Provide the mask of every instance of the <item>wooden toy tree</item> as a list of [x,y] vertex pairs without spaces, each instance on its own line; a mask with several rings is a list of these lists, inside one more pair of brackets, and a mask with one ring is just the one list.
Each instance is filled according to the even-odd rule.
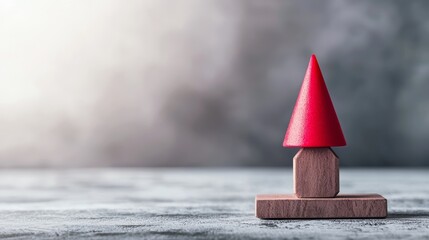
[[337,146],[345,146],[346,142],[332,102],[315,55],[312,55],[292,115],[283,143],[284,147],[301,147],[293,159],[294,195],[280,194],[256,196],[256,216],[260,218],[374,218],[387,216],[387,200],[378,194],[350,195],[338,195],[339,191],[339,158],[330,147]]

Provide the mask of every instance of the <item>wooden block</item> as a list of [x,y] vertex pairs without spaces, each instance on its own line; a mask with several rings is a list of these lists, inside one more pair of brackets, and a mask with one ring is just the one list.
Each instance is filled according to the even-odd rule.
[[300,198],[318,198],[335,197],[339,192],[339,159],[331,148],[302,148],[295,156],[293,160],[294,193]]
[[256,208],[256,217],[266,219],[281,219],[285,218],[296,219],[308,218],[306,219],[329,218],[385,218],[387,215],[387,200],[380,195],[376,194],[350,195],[345,195],[341,194],[334,198],[299,198],[291,194],[265,194],[263,195],[257,195],[255,200]]

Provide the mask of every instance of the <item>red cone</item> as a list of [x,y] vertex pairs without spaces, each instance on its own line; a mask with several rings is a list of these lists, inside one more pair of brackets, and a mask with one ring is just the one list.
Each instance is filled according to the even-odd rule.
[[306,72],[304,80],[295,105],[285,137],[283,144],[284,147],[318,147],[345,146],[346,142],[332,102],[315,55],[312,55]]

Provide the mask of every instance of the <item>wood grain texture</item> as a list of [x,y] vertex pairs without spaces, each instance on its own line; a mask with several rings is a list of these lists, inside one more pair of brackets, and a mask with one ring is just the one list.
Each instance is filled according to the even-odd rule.
[[339,192],[339,159],[331,148],[302,148],[295,156],[293,160],[294,193],[300,198],[320,198],[335,197]]
[[269,195],[257,195],[255,200],[256,208],[256,217],[260,218],[273,219],[290,218],[294,219],[307,218],[385,218],[387,215],[387,200],[380,195],[376,194],[352,195],[339,195],[334,198],[297,198],[296,196],[284,194],[278,195],[273,194]]

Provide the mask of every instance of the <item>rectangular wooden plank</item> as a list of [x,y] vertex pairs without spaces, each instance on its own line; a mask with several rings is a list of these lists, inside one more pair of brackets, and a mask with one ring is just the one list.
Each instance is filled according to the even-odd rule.
[[285,218],[296,219],[301,219],[336,218],[385,218],[387,215],[387,200],[379,194],[368,194],[352,195],[340,194],[333,198],[299,198],[292,194],[263,194],[261,195],[257,195],[255,201],[256,217],[267,219],[281,219]]

